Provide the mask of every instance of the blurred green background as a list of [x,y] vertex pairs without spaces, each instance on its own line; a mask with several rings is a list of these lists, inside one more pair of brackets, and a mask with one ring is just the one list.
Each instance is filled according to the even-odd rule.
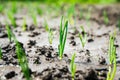
[[0,0],[0,2],[4,2],[13,1],[29,1],[27,2],[32,1],[36,1],[46,3],[61,3],[59,4],[66,3],[75,3],[88,4],[103,4],[112,3],[116,3],[120,2],[120,0]]
[[102,4],[106,3],[104,4],[109,3],[115,3],[120,2],[120,0],[39,0],[41,1],[49,3],[55,2],[60,3],[84,3],[82,4],[86,3],[90,4],[88,3],[93,4],[98,3]]

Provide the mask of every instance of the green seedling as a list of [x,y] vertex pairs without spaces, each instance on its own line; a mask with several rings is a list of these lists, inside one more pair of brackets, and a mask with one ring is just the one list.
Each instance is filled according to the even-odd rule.
[[15,42],[16,44],[16,52],[19,64],[20,64],[21,68],[23,73],[26,78],[26,80],[31,80],[31,76],[29,70],[28,63],[25,52],[24,48],[23,48],[21,43],[20,42],[16,40]]
[[68,16],[73,16],[75,11],[74,5],[72,5],[68,8],[68,12],[67,10],[68,13]]
[[0,4],[0,13],[3,12],[4,7],[2,6],[4,5]]
[[8,17],[10,21],[14,28],[16,28],[16,21],[12,12],[9,11],[7,14]]
[[13,1],[11,7],[12,14],[13,12],[14,14],[18,11],[17,10],[16,2]]
[[23,21],[22,30],[25,31],[27,30],[26,22],[26,18],[24,18]]
[[12,32],[12,36],[14,40],[14,41],[16,44],[15,49],[16,47],[16,52],[18,60],[19,63],[23,73],[26,78],[26,80],[31,80],[31,76],[29,71],[28,62],[26,56],[25,51],[22,44],[18,41],[13,33]]
[[27,60],[26,56],[25,51],[22,45],[16,38],[9,26],[6,26],[6,27],[8,34],[9,39],[10,37],[10,42],[12,38],[16,44],[16,52],[18,60],[19,63],[23,72],[25,77],[26,77],[26,80],[31,80],[31,76],[29,72],[28,64],[26,63],[28,63]]
[[33,23],[37,28],[38,23],[37,25],[37,18],[35,13],[33,13],[32,16]]
[[74,25],[74,22],[73,15],[75,15],[74,5],[71,5],[68,9],[68,14],[67,14],[71,25]]
[[76,56],[75,52],[72,56],[71,62],[70,65],[70,70],[72,78],[72,80],[74,80],[76,71],[76,65],[74,61],[75,61],[75,56]]
[[15,35],[13,33],[11,29],[6,22],[6,28],[8,37],[10,42],[13,40],[14,41],[16,41]]
[[104,23],[107,25],[109,22],[108,16],[106,11],[104,9],[103,13]]
[[114,80],[114,79],[116,72],[116,47],[114,46],[115,36],[116,33],[110,35],[109,48],[108,54],[109,56],[109,64],[110,62],[109,70],[107,75],[107,79],[105,80]]
[[51,43],[52,45],[53,37],[53,33],[52,29],[49,29],[48,37],[50,45]]
[[0,46],[0,59],[2,59],[2,50]]
[[72,16],[70,17],[69,15],[69,21],[72,26],[74,26],[75,22]]
[[60,30],[59,35],[60,35],[59,39],[60,43],[59,41],[58,52],[59,50],[58,54],[61,61],[63,54],[66,41],[67,34],[68,28],[68,21],[65,21],[64,28],[62,23],[63,21],[63,16],[61,19]]
[[37,9],[37,13],[40,15],[44,14],[43,13],[42,9],[38,7]]
[[45,18],[44,20],[44,24],[46,32],[47,31],[49,31],[49,27],[47,22]]
[[6,22],[6,28],[8,37],[10,42],[11,42],[12,38],[12,32],[10,28]]
[[87,33],[85,31],[83,26],[80,27],[82,31],[82,33],[79,33],[79,37],[82,44],[83,49],[87,41]]

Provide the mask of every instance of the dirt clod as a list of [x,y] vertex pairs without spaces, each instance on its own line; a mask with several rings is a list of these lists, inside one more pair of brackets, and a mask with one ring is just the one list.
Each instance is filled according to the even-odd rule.
[[14,72],[16,71],[12,71],[10,72],[5,75],[6,79],[10,79],[16,75],[18,75]]
[[101,57],[99,59],[99,64],[103,64],[102,65],[106,64],[106,62],[105,58]]
[[89,68],[85,75],[85,80],[98,80],[97,73],[94,71],[96,70],[90,69]]

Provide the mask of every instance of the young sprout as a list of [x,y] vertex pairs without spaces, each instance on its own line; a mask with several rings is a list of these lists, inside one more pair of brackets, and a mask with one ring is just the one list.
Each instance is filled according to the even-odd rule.
[[9,11],[7,14],[8,17],[10,21],[14,28],[16,28],[16,21],[12,12]]
[[4,8],[2,4],[0,4],[0,14],[2,12]]
[[107,25],[109,22],[108,16],[106,11],[104,9],[103,13],[104,23]]
[[61,61],[62,57],[63,54],[66,41],[67,34],[68,28],[68,21],[65,21],[64,28],[62,23],[63,19],[63,16],[61,19],[60,29],[59,36],[60,34],[59,41],[60,41],[58,47],[58,52],[59,50],[58,54]]
[[11,7],[11,9],[12,13],[16,13],[17,11],[16,1],[15,3],[13,0]]
[[75,12],[74,8],[75,10],[74,5],[72,5],[68,8],[68,12],[67,10],[68,14],[68,16],[70,16],[74,15],[74,10]]
[[16,44],[15,49],[16,47],[16,52],[18,60],[19,63],[23,73],[26,78],[26,80],[31,80],[31,76],[29,71],[28,62],[26,56],[25,51],[22,44],[16,39],[15,35],[11,32],[12,33],[12,37],[14,41]]
[[16,46],[16,52],[18,60],[19,63],[23,72],[25,77],[26,77],[26,80],[31,80],[31,76],[29,72],[28,64],[26,56],[25,51],[22,44],[17,40],[11,29],[7,26],[6,28],[7,28],[8,33],[10,37],[10,41],[12,37],[13,39],[16,44],[15,48]]
[[72,16],[70,17],[69,15],[69,21],[72,26],[74,26],[75,23],[74,20]]
[[115,36],[116,33],[110,35],[109,48],[108,54],[109,56],[109,64],[110,62],[109,70],[107,76],[107,80],[114,80],[114,79],[116,72],[116,47],[114,46]]
[[17,40],[15,41],[16,45],[16,52],[18,60],[18,61],[21,67],[23,73],[26,78],[26,80],[31,80],[31,76],[29,71],[28,62],[26,56],[25,51],[22,44],[18,41]]
[[71,25],[74,25],[74,21],[73,16],[75,14],[74,5],[71,5],[68,9],[68,17]]
[[82,33],[79,33],[79,37],[82,44],[83,49],[87,41],[87,33],[85,31],[83,26],[79,27],[82,29]]
[[47,31],[49,31],[49,27],[47,22],[45,18],[44,20],[44,24],[46,32]]
[[51,29],[49,29],[48,37],[50,45],[51,43],[52,45],[53,37],[53,30]]
[[16,41],[16,38],[11,29],[6,22],[6,28],[8,37],[10,42],[12,41],[13,38],[13,41]]
[[2,50],[0,46],[0,59],[2,59]]
[[35,13],[32,13],[32,17],[33,23],[37,28],[38,23],[37,25],[37,18]]
[[11,42],[12,38],[12,32],[10,28],[6,22],[6,28],[8,37],[10,42]]
[[37,13],[40,15],[44,14],[43,13],[42,9],[39,7],[37,9]]
[[[16,52],[18,59],[19,62],[25,77],[26,77],[26,80],[31,80],[31,76],[30,75],[28,66],[27,61],[26,54],[25,56],[25,51],[20,43],[21,42],[18,42],[15,36],[12,32],[9,26],[7,25],[6,27],[8,35],[8,36],[11,42],[12,37],[13,39],[16,44]],[[1,53],[0,51],[0,55],[1,57]]]
[[72,57],[70,65],[70,70],[72,78],[72,80],[74,80],[75,76],[76,69],[76,65],[74,61],[75,61],[75,57],[76,55],[75,52],[72,56]]
[[26,23],[26,18],[24,17],[23,21],[22,30],[25,31],[26,31],[27,28]]

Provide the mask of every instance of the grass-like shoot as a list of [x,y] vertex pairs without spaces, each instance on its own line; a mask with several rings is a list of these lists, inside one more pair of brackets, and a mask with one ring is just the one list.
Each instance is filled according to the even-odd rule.
[[8,38],[11,43],[12,39],[15,43],[16,39],[16,38],[11,29],[7,23],[6,21],[6,27]]
[[13,13],[9,11],[7,14],[7,16],[9,19],[14,28],[16,28],[16,24],[17,26],[15,18]]
[[4,7],[2,6],[4,5],[0,4],[0,13],[3,12]]
[[80,27],[82,31],[82,33],[79,33],[79,37],[82,44],[83,49],[87,41],[87,33],[85,31],[83,26]]
[[63,26],[63,22],[62,24],[63,20],[63,16],[61,19],[60,28],[60,30],[59,35],[60,35],[59,39],[58,52],[59,50],[58,54],[61,61],[63,54],[66,41],[67,34],[68,28],[68,21],[65,21],[64,28]]
[[8,37],[10,40],[10,42],[12,38],[13,40],[16,44],[15,48],[16,46],[16,52],[18,60],[19,63],[23,72],[25,77],[26,77],[26,80],[31,80],[31,76],[29,72],[28,64],[26,56],[25,51],[22,44],[18,41],[12,31],[8,25],[6,27],[8,35]]
[[44,21],[44,27],[46,31],[49,31],[49,27],[47,22],[45,18]]
[[109,70],[107,76],[107,80],[114,80],[114,79],[116,72],[116,47],[114,45],[115,37],[115,33],[110,35],[109,48],[108,54],[109,56],[109,64],[110,62]]
[[74,80],[76,71],[76,65],[74,61],[75,61],[75,56],[76,56],[75,52],[72,56],[71,62],[70,65],[70,70],[72,78],[72,80]]
[[71,5],[68,9],[67,13],[69,20],[69,21],[71,25],[74,25],[74,22],[73,15],[75,15],[75,9],[74,5]]
[[50,44],[52,44],[53,38],[53,30],[49,28],[48,24],[45,18],[44,21],[44,27],[46,32],[48,32],[48,39]]
[[6,28],[9,41],[11,42],[12,38],[12,32],[10,28],[6,22]]
[[52,44],[53,40],[53,30],[51,29],[49,29],[48,34],[49,43]]
[[104,23],[107,25],[109,22],[108,16],[106,11],[104,9],[103,13]]
[[24,31],[26,31],[27,28],[26,23],[26,18],[23,18],[23,22],[22,29]]
[[17,11],[17,3],[13,1],[11,7],[12,14],[13,12],[15,14]]
[[35,13],[31,13],[33,14],[31,15],[32,17],[33,23],[37,28],[38,24],[37,21],[37,17]]
[[2,59],[2,50],[0,46],[0,59]]
[[16,44],[16,52],[19,64],[20,64],[21,68],[23,73],[26,78],[26,80],[31,80],[31,76],[29,70],[28,63],[25,52],[24,48],[23,48],[21,43],[20,42],[16,40],[15,42]]
[[44,14],[43,13],[42,9],[39,7],[37,7],[37,13],[40,15]]

